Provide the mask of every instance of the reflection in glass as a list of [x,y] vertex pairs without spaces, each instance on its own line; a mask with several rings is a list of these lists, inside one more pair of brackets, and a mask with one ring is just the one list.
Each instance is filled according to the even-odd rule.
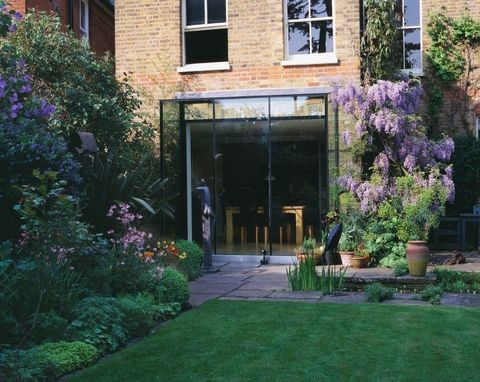
[[208,8],[208,23],[221,23],[226,21],[226,0],[208,0],[207,6]]
[[194,103],[190,104],[186,103],[185,106],[185,118],[187,121],[192,120],[209,120],[213,119],[213,107],[212,103],[206,102],[200,103]]
[[325,101],[324,97],[292,96],[287,96],[283,97],[276,97],[271,99],[271,117],[316,117],[325,115]]
[[332,0],[311,0],[311,18],[328,17],[332,17]]
[[420,24],[420,0],[404,0],[404,25],[405,27],[414,26],[419,26]]
[[312,22],[312,53],[321,53],[332,52],[334,51],[333,36],[333,22],[329,20],[330,21],[324,21]]
[[196,25],[205,23],[205,19],[204,0],[186,0],[186,7],[187,25]]
[[288,0],[287,10],[288,14],[288,20],[302,19],[307,18],[309,17],[308,12],[308,0]]
[[288,29],[288,46],[290,55],[301,54],[310,54],[309,29],[309,23],[305,22],[298,22],[289,24]]
[[421,38],[420,29],[409,29],[404,31],[404,36],[405,58],[405,69],[421,69]]
[[253,118],[262,119],[268,117],[268,102],[262,98],[246,98],[242,99],[231,99],[217,100],[215,106],[215,115],[217,119],[226,119]]

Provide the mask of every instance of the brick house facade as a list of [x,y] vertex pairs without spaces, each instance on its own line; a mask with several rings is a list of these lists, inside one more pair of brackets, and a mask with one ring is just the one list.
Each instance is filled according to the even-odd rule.
[[86,36],[89,40],[92,50],[101,55],[110,52],[113,56],[115,53],[115,33],[114,10],[113,2],[109,0],[11,0],[12,8],[23,14],[31,9],[35,9],[39,11],[52,12],[56,13],[60,18],[62,24],[69,25],[78,36]]
[[[217,216],[213,252],[219,254],[258,253],[261,246],[276,254],[291,250],[288,245],[301,243],[304,237],[319,232],[322,217],[328,211],[335,192],[332,181],[341,169],[344,159],[340,131],[353,128],[352,120],[333,110],[329,97],[332,82],[336,80],[361,82],[359,55],[363,5],[361,1],[331,0],[120,0],[115,3],[116,30],[116,74],[129,73],[134,84],[146,92],[145,99],[160,103],[162,175],[171,179],[180,196],[177,200],[178,225],[171,234],[201,241],[202,233],[196,223],[200,218],[193,191],[205,180],[212,192],[212,206]],[[403,0],[403,58],[398,67],[419,76],[425,70],[425,51],[429,44],[426,31],[427,15],[445,6],[453,17],[461,16],[467,7],[474,18],[480,18],[480,3],[476,0],[461,1]],[[247,217],[246,210],[255,211],[254,216]],[[255,221],[254,227],[244,223]]]

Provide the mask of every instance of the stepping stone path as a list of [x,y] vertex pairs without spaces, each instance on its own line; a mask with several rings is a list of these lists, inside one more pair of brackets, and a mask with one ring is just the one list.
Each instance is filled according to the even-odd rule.
[[[207,301],[214,299],[262,301],[284,301],[318,303],[336,303],[357,304],[366,302],[366,295],[362,292],[342,292],[330,294],[324,294],[318,291],[305,292],[289,291],[285,265],[271,265],[259,266],[249,263],[224,263],[215,265],[221,269],[218,273],[205,274],[198,279],[189,283],[191,291],[190,304],[194,307],[198,306]],[[458,294],[445,294],[441,300],[441,305],[448,306],[480,307],[480,295]],[[393,299],[383,302],[383,304],[408,305],[430,305],[429,302],[421,301],[418,294],[403,293],[395,295]],[[383,281],[387,278],[386,270],[381,268],[373,268],[366,270],[361,276],[358,270],[348,272],[356,272],[355,276],[360,277],[366,281]]]

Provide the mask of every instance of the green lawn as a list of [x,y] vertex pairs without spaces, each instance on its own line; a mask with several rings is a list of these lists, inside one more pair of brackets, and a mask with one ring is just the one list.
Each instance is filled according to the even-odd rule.
[[154,334],[135,345],[106,359],[67,381],[82,381],[166,381],[352,381],[480,381],[478,358],[480,351],[480,310],[463,308],[397,306],[385,305],[346,305],[275,302],[211,301],[171,321]]

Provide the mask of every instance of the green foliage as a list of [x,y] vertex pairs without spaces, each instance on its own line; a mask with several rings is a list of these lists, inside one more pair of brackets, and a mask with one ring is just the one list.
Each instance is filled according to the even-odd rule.
[[393,268],[393,272],[396,277],[399,277],[408,274],[408,267],[407,262],[405,258],[401,258],[394,262],[390,267]]
[[347,268],[341,267],[337,268],[334,266],[322,266],[320,275],[316,272],[316,262],[313,256],[307,256],[304,260],[294,265],[292,269],[291,265],[287,270],[286,269],[288,282],[292,291],[308,291],[319,290],[325,293],[332,293],[343,289],[345,280],[344,278]]
[[[32,314],[29,320],[28,319],[29,326],[33,328],[30,337],[35,343],[39,343],[47,340],[52,341],[57,341],[63,338],[63,336],[68,324],[68,321],[54,312],[44,313]],[[34,321],[36,322],[34,326]]]
[[19,382],[36,382],[47,381],[47,376],[45,375],[45,371],[39,364],[35,355],[28,351],[20,350],[15,350],[6,348],[4,349],[0,349],[0,381]]
[[34,355],[39,366],[43,369],[51,368],[55,376],[59,376],[86,367],[95,361],[98,357],[98,352],[94,346],[80,341],[68,342],[60,341],[62,342],[48,343],[31,349],[30,352]]
[[292,267],[291,266],[286,270],[289,287],[294,291],[310,291],[317,290],[318,284],[318,276],[316,272],[316,260],[311,256],[307,256],[304,260],[297,263]]
[[441,297],[443,296],[444,292],[441,286],[429,285],[421,292],[421,298],[423,301],[427,301],[431,302],[432,305],[436,305],[440,304]]
[[98,58],[85,41],[77,38],[74,33],[63,28],[59,18],[42,13],[28,13],[18,25],[18,30],[3,41],[2,45],[24,59],[29,73],[33,75],[34,87],[36,94],[43,96],[56,105],[55,119],[52,123],[55,129],[60,129],[66,138],[74,131],[88,131],[94,134],[101,148],[116,156],[121,168],[128,168],[136,163],[141,155],[152,150],[153,140],[153,130],[150,125],[138,119],[135,114],[141,104],[133,88],[129,85],[125,78],[121,81],[116,80],[112,57]]
[[378,303],[392,298],[395,292],[395,290],[391,288],[386,288],[380,283],[372,283],[367,286],[364,290],[367,296],[367,302],[371,302]]
[[439,181],[427,187],[419,186],[413,177],[410,176],[398,177],[396,183],[400,200],[397,201],[397,205],[403,204],[403,210],[399,219],[399,224],[398,237],[405,242],[412,239],[421,240],[428,240],[429,234],[431,230],[437,228],[440,222],[441,217],[445,214],[445,205],[448,196],[447,191]]
[[175,303],[166,303],[156,304],[154,307],[156,312],[156,316],[157,316],[159,320],[167,320],[175,317],[181,312],[182,308],[182,307],[179,303],[173,302]]
[[433,271],[437,274],[437,283],[445,292],[460,293],[480,293],[480,274],[473,272],[464,272],[446,269],[444,268],[437,268]]
[[398,12],[395,1],[373,0],[367,0],[364,2],[366,23],[361,42],[361,65],[365,82],[372,82],[376,80],[384,80],[394,78],[401,66],[401,37],[399,34],[399,30],[401,19]]
[[134,337],[147,334],[153,326],[157,318],[158,310],[154,302],[153,298],[142,295],[137,296],[126,296],[117,298],[116,303],[123,315],[124,328],[130,337]]
[[427,25],[427,32],[431,40],[431,45],[427,52],[427,55],[431,63],[433,68],[440,79],[446,82],[457,82],[464,73],[466,69],[467,62],[464,54],[467,49],[477,49],[480,45],[480,22],[475,20],[470,15],[465,15],[458,19],[454,19],[448,15],[445,8],[442,12],[432,14]]
[[202,249],[195,243],[190,241],[184,240],[180,240],[175,243],[176,248],[181,252],[183,252],[186,254],[186,258],[180,260],[178,265],[181,270],[186,274],[189,281],[195,280],[197,278],[201,275],[201,267],[203,263],[204,254]]
[[116,350],[126,343],[127,339],[127,335],[124,326],[124,314],[120,309],[115,298],[101,297],[89,297],[79,302],[75,307],[72,313],[72,321],[67,328],[66,339],[82,341],[95,346],[100,353],[111,352]]
[[452,206],[447,206],[447,213],[454,216],[460,213],[472,213],[472,207],[477,201],[480,194],[480,174],[478,166],[480,162],[480,142],[473,137],[469,135],[455,138],[455,145],[456,149],[452,158],[453,166],[453,179],[455,186],[455,201]]
[[365,214],[358,210],[352,209],[348,209],[346,212],[341,214],[341,220],[343,224],[343,230],[342,235],[339,242],[339,247],[340,251],[354,252],[361,243],[363,242],[365,233],[366,225],[366,218]]
[[190,296],[190,291],[186,278],[182,273],[172,267],[168,267],[164,270],[158,291],[159,301],[162,303],[170,303],[174,302],[178,303],[183,307],[185,307],[187,303]]
[[364,238],[365,251],[371,256],[374,263],[378,263],[382,266],[392,268],[396,262],[405,257],[405,243],[400,240],[398,236],[398,219],[393,213],[385,214],[385,206],[381,206],[379,210],[379,216],[370,218],[366,234]]

